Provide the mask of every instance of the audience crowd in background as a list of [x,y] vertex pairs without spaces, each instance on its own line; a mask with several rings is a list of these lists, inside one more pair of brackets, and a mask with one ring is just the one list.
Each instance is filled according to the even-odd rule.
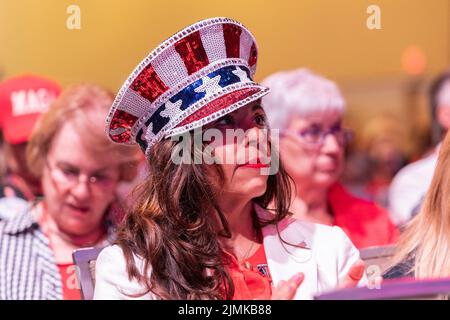
[[[222,273],[212,243],[200,242],[209,249],[190,256],[175,248],[189,245],[182,241],[184,231],[197,240],[197,232],[211,232],[199,219],[183,231],[175,212],[168,217],[147,217],[144,208],[158,212],[177,205],[185,209],[203,205],[201,197],[195,205],[184,204],[192,194],[176,189],[186,185],[192,192],[209,186],[210,172],[201,167],[183,165],[184,171],[172,176],[164,157],[170,149],[158,140],[154,146],[161,153],[152,159],[150,149],[111,142],[104,130],[115,96],[95,84],[74,84],[64,88],[54,80],[38,75],[18,75],[1,80],[0,88],[0,299],[82,299],[72,254],[78,248],[103,247],[118,243],[129,250],[125,254],[129,275],[137,274],[140,265],[131,263],[131,254],[154,254],[161,263],[184,264],[177,272],[192,268],[192,275],[205,281],[201,290],[191,285],[185,274],[177,284],[163,265],[154,264],[154,281],[161,286],[161,297],[217,298],[220,285],[215,277],[211,283],[193,263]],[[409,159],[399,148],[398,123],[379,117],[366,125],[363,133],[345,125],[346,99],[336,83],[304,66],[297,69],[277,72],[261,81],[271,92],[249,105],[266,117],[269,129],[279,129],[279,154],[282,165],[275,182],[269,179],[267,193],[254,191],[245,179],[234,187],[241,194],[249,193],[249,200],[257,198],[255,213],[266,216],[270,206],[282,206],[284,196],[292,224],[307,234],[311,230],[297,221],[341,228],[345,234],[336,237],[336,246],[343,245],[342,252],[353,258],[337,266],[341,276],[360,271],[356,248],[345,245],[348,240],[358,249],[380,246],[395,246],[396,252],[384,276],[385,280],[406,277],[418,279],[450,277],[450,214],[448,202],[450,189],[450,138],[447,134],[450,124],[450,72],[444,71],[428,86],[432,144],[419,159]],[[247,286],[241,274],[265,285],[257,295],[239,293],[226,298],[270,298],[270,283],[247,270],[241,272],[232,255],[237,269],[229,273],[235,286]],[[250,264],[250,252],[263,260],[267,258],[253,246],[266,241],[264,233],[255,235],[243,260]],[[101,274],[97,298],[125,297],[117,293],[106,293],[113,280]],[[125,137],[127,125],[131,127],[133,119],[123,114],[109,129]],[[244,107],[221,119],[225,122],[244,123],[249,111]],[[152,227],[164,229],[163,225],[177,226],[177,232],[146,235],[142,231]],[[231,192],[217,201],[217,209],[242,201]],[[161,197],[152,197],[159,187],[171,191],[169,203],[161,203]],[[353,141],[358,133],[365,140],[364,148],[355,148]],[[295,277],[296,285],[310,286],[306,275]],[[104,264],[108,254],[103,254],[99,268],[107,274],[113,271]],[[230,232],[245,222],[238,219],[230,224]],[[272,221],[284,221],[284,214],[277,212]],[[364,283],[366,277],[361,274],[353,284]],[[159,246],[151,246],[152,241],[167,241]],[[178,176],[180,185],[169,184]],[[229,182],[228,172],[224,170],[224,181]],[[323,270],[333,284],[331,273]],[[240,79],[248,75],[241,69]],[[135,137],[149,142],[150,137]],[[289,188],[292,193],[278,194]],[[241,210],[249,210],[245,201]],[[266,232],[267,225],[257,230]],[[293,298],[287,294],[280,298]]]

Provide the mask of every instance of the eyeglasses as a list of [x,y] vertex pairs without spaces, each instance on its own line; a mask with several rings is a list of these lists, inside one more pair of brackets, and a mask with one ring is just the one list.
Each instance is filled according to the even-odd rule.
[[119,179],[111,173],[104,173],[84,174],[81,169],[74,167],[70,165],[62,164],[57,164],[53,166],[46,160],[46,164],[50,171],[52,177],[61,187],[70,188],[74,187],[80,183],[86,183],[94,189],[97,190],[102,190],[109,189]]
[[308,128],[298,132],[289,130],[283,130],[282,134],[292,135],[299,138],[303,142],[310,146],[315,147],[319,147],[323,145],[328,135],[332,135],[336,138],[337,142],[341,145],[347,144],[353,140],[353,133],[351,130],[338,126],[332,127],[327,130],[324,130],[316,126],[312,126]]

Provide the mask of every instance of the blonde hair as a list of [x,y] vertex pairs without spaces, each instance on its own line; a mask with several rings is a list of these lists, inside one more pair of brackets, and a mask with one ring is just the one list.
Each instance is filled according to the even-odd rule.
[[405,230],[402,235],[397,246],[397,251],[391,262],[393,266],[406,261],[411,260],[414,264],[408,272],[412,272],[417,279],[446,277],[450,276],[450,134],[447,134],[442,144],[432,182],[424,200],[422,207],[418,215],[411,220],[407,225]]
[[82,138],[82,142],[90,154],[101,154],[102,158],[107,159],[116,159],[119,165],[120,180],[125,181],[130,181],[135,177],[137,170],[137,165],[140,159],[140,152],[138,147],[115,144],[108,139],[104,130],[104,123],[109,109],[113,101],[113,95],[107,91],[95,85],[85,84],[81,84],[69,87],[61,93],[58,99],[54,101],[47,113],[43,114],[37,122],[30,138],[27,148],[27,163],[32,173],[39,178],[42,176],[43,169],[47,155],[50,149],[53,139],[63,125],[69,122],[73,123],[76,127],[78,132]]

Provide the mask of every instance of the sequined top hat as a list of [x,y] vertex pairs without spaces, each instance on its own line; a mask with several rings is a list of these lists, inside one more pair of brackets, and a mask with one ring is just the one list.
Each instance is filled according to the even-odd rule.
[[184,133],[213,121],[218,118],[260,98],[268,93],[269,89],[252,81],[256,69],[257,59],[257,45],[254,37],[247,28],[238,22],[227,18],[210,18],[196,23],[180,31],[165,41],[148,55],[133,71],[120,90],[114,102],[107,119],[107,133],[114,142],[130,144],[138,143],[147,156],[152,145],[156,142],[171,136]]

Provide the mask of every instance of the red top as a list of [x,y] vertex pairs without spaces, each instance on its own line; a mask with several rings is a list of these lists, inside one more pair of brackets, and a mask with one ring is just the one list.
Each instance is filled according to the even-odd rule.
[[334,224],[342,228],[357,248],[362,248],[372,246],[376,246],[392,244],[397,240],[399,234],[398,230],[392,222],[386,210],[372,202],[357,198],[351,194],[340,184],[337,183],[331,187],[328,195],[328,199],[331,210],[334,216]]
[[263,245],[260,245],[259,249],[250,257],[239,263],[236,258],[236,257],[230,254],[226,253],[228,263],[228,270],[233,282],[235,289],[233,300],[268,300],[271,298],[272,290],[271,286],[272,282]]
[[63,300],[81,300],[81,294],[77,280],[76,269],[75,265],[71,264],[58,264],[58,268],[61,276],[62,281],[63,295]]

